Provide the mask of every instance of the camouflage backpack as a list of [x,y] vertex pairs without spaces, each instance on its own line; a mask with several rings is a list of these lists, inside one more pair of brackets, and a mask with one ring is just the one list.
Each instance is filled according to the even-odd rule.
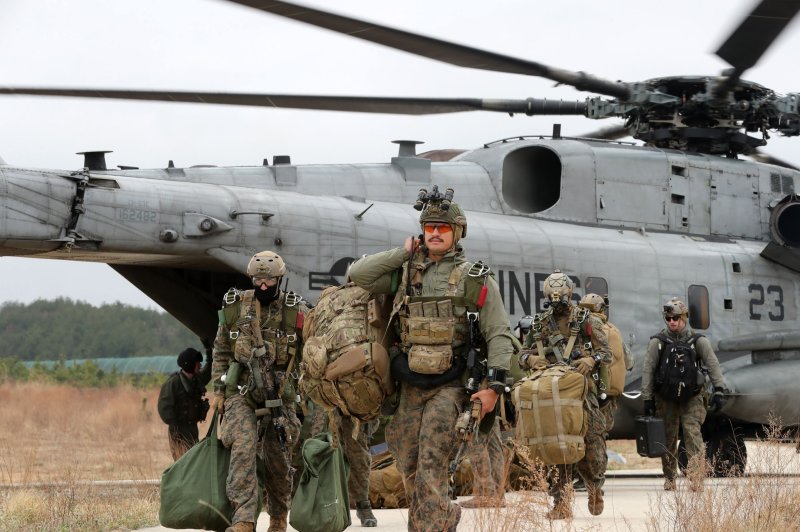
[[314,402],[326,409],[339,408],[343,414],[361,421],[368,421],[376,418],[385,399],[394,392],[394,382],[390,374],[390,360],[387,348],[391,339],[388,329],[391,301],[381,297],[374,297],[368,292],[352,283],[330,287],[323,291],[317,304],[306,319],[304,329],[304,343],[301,369],[300,390]]

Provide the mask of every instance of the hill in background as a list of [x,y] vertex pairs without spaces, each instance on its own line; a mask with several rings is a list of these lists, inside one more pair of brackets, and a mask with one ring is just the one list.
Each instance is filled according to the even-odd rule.
[[189,345],[201,350],[199,339],[172,316],[163,312],[131,306],[120,303],[106,304],[99,307],[65,298],[60,298],[53,300],[37,300],[30,304],[6,303],[0,306],[0,357],[14,357],[21,361],[71,359],[91,359],[105,357],[118,358],[163,355],[176,355]]

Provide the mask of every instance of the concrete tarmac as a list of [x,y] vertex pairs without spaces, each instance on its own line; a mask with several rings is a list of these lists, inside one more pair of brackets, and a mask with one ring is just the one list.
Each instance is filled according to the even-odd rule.
[[[697,494],[689,492],[688,481],[681,476],[678,480],[678,490],[669,492],[663,491],[663,479],[659,470],[644,470],[609,471],[604,488],[605,509],[601,515],[592,517],[587,508],[587,496],[585,492],[575,494],[573,519],[549,522],[544,515],[548,509],[548,499],[543,492],[514,492],[506,494],[506,508],[464,509],[458,532],[490,532],[510,530],[593,531],[616,531],[673,530],[675,523],[674,507]],[[704,486],[707,494],[723,494],[739,483],[748,482],[748,477],[778,478],[784,487],[792,486],[800,490],[800,455],[795,453],[794,445],[768,445],[748,441],[748,455],[747,477],[740,478],[707,479]],[[374,511],[378,521],[377,530],[389,532],[403,532],[407,530],[407,509],[383,509]],[[263,511],[257,524],[257,531],[265,532],[269,525],[269,515]],[[352,525],[348,530],[362,528],[354,510],[351,513]],[[140,532],[159,532],[173,530],[162,527],[140,528]],[[460,497],[459,502],[470,498]]]

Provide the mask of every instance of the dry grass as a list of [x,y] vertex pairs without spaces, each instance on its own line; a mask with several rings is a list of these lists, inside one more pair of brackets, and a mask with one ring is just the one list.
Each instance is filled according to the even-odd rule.
[[[0,493],[0,530],[101,530],[128,529],[157,524],[158,504],[158,487],[143,484],[117,489],[84,483],[91,480],[128,480],[139,481],[159,479],[164,469],[172,463],[166,436],[166,428],[154,410],[159,390],[140,390],[123,387],[112,389],[78,389],[67,386],[36,383],[6,383],[0,391],[0,482],[4,487]],[[37,487],[24,489],[15,486],[32,484]]]
[[796,479],[796,471],[792,468],[794,449],[790,449],[782,440],[781,431],[774,427],[762,441],[748,443],[753,447],[759,447],[759,453],[750,453],[747,469],[756,473],[737,478],[718,479],[714,484],[707,481],[702,492],[690,491],[686,482],[674,492],[659,492],[651,505],[649,529],[656,532],[665,531],[684,532],[715,532],[721,530],[728,532],[772,532],[778,530],[795,531],[800,530],[800,487]]

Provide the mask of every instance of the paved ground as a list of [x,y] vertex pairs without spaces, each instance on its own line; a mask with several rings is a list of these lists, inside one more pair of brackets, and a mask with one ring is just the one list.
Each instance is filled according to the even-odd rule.
[[[675,501],[686,500],[688,487],[683,478],[679,479],[678,490],[674,492],[664,492],[660,470],[613,471],[614,476],[607,479],[605,486],[605,512],[599,516],[591,516],[587,509],[587,497],[585,493],[576,493],[574,519],[567,521],[549,522],[544,517],[547,502],[544,494],[535,492],[517,492],[508,494],[506,509],[465,510],[458,528],[459,532],[492,532],[501,530],[612,531],[640,531],[650,529],[655,519],[664,529],[669,529],[670,513],[662,509],[674,506]],[[800,485],[800,455],[796,454],[792,445],[782,445],[777,448],[763,448],[757,444],[748,441],[748,474],[753,478],[765,475],[780,475],[782,483]],[[402,532],[407,530],[407,510],[375,510],[379,525],[375,530],[391,532]],[[706,481],[706,490],[710,493],[727,491],[735,484],[749,481],[741,479],[710,479]],[[256,530],[263,532],[268,528],[269,520],[267,513],[262,513]],[[351,530],[360,528],[360,524],[353,510]],[[141,532],[152,532],[171,530],[161,527],[141,529]]]

